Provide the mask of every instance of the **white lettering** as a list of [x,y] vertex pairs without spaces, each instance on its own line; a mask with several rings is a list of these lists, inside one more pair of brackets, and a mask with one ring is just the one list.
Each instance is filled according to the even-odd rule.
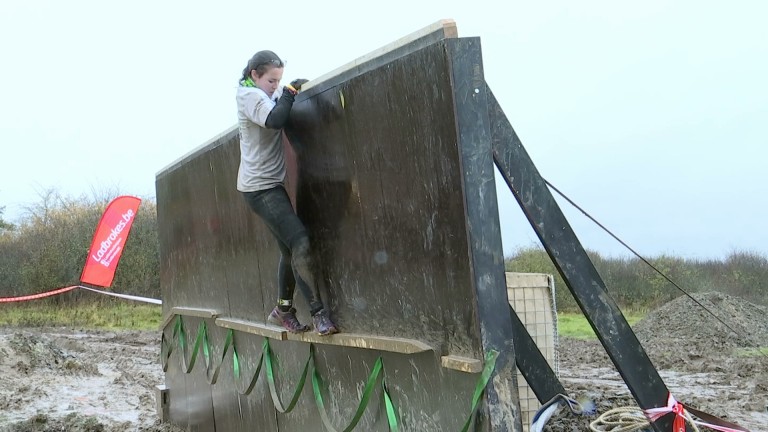
[[[111,229],[110,233],[105,240],[101,242],[100,246],[96,253],[91,255],[92,259],[107,267],[110,265],[113,258],[122,248],[118,246],[120,242],[114,243],[120,234],[134,217],[135,215],[133,209],[128,209],[121,217],[120,221]],[[113,246],[117,246],[115,251],[114,249],[108,257],[107,254]]]

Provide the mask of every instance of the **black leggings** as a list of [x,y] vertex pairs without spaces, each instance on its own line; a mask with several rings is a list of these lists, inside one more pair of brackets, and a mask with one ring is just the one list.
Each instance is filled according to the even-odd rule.
[[276,238],[281,254],[278,270],[278,294],[280,300],[292,300],[296,284],[309,304],[311,315],[324,308],[311,271],[309,238],[306,229],[294,211],[287,193],[282,185],[269,189],[253,192],[243,192],[243,196],[251,208],[264,222]]

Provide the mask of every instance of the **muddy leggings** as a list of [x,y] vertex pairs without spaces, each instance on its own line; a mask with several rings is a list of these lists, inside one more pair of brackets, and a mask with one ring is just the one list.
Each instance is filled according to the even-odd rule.
[[311,271],[309,247],[309,239],[306,229],[294,211],[287,193],[282,185],[269,189],[253,192],[243,192],[243,196],[251,208],[264,222],[276,238],[281,254],[278,270],[278,295],[280,300],[292,301],[296,284],[307,301],[312,315],[324,307]]

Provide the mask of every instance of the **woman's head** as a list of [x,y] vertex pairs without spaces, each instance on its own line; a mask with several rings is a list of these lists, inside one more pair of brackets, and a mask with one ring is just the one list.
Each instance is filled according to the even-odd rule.
[[242,80],[250,78],[256,86],[265,92],[271,97],[274,92],[278,87],[283,74],[284,63],[273,51],[263,50],[258,52],[249,60],[247,65],[243,72]]

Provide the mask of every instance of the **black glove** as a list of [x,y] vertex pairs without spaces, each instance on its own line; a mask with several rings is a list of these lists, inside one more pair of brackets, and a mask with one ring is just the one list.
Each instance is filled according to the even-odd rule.
[[290,84],[296,91],[300,91],[303,84],[304,84],[309,81],[306,79],[296,79],[292,81],[291,80]]

